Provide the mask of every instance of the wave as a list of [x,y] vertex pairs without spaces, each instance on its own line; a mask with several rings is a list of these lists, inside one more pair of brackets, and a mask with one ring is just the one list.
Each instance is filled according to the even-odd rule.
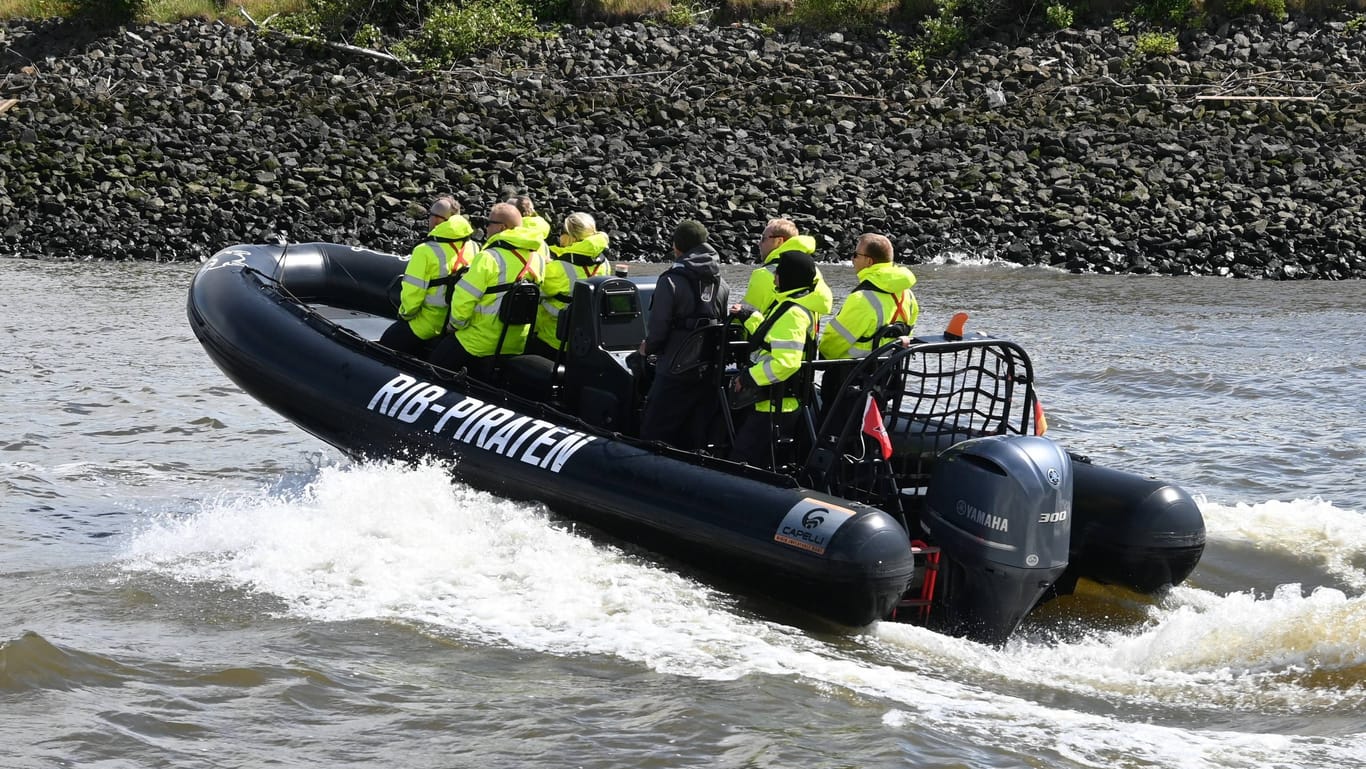
[[[774,675],[806,682],[819,691],[845,690],[886,703],[888,728],[940,728],[998,743],[1005,727],[1024,751],[1088,765],[1110,765],[1118,754],[1181,767],[1215,766],[1227,750],[1269,766],[1344,764],[1366,755],[1357,724],[1344,728],[1331,716],[1366,706],[1366,599],[1326,588],[1305,592],[1289,586],[1261,598],[1248,591],[1222,595],[1197,587],[1178,588],[1156,603],[1136,606],[1132,622],[1025,634],[998,649],[891,622],[830,638],[754,616],[736,599],[620,548],[594,541],[536,505],[513,502],[450,483],[447,468],[432,463],[413,468],[389,463],[323,468],[305,484],[210,499],[189,515],[158,515],[130,540],[122,566],[130,576],[149,571],[191,582],[215,582],[276,597],[288,614],[323,621],[381,618],[457,639],[561,655],[606,654],[663,673],[716,681]],[[1298,719],[1308,712],[1325,716],[1318,736],[1299,735]],[[1215,512],[1213,532],[1227,535],[1226,516]],[[1281,718],[1288,734],[1258,734]]]
[[1255,549],[1265,559],[1272,557],[1297,561],[1319,569],[1338,582],[1342,588],[1359,594],[1366,591],[1366,516],[1363,512],[1339,507],[1318,497],[1312,499],[1284,501],[1272,500],[1260,503],[1217,504],[1197,498],[1206,521],[1207,535],[1213,546],[1241,545]]
[[0,643],[0,691],[53,690],[67,690],[84,687],[118,685],[132,677],[130,669],[108,657],[59,647],[37,633],[25,632],[17,638]]

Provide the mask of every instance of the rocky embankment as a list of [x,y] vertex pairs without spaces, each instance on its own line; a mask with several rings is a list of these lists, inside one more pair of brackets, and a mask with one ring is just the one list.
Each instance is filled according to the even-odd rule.
[[1080,270],[1284,278],[1366,278],[1366,28],[1339,20],[1238,21],[1223,29],[1184,34],[1174,58],[1135,55],[1133,34],[1109,28],[1052,32],[982,44],[960,59],[932,63],[921,78],[883,38],[770,32],[753,26],[681,29],[645,25],[565,29],[561,35],[471,60],[447,73],[414,73],[384,61],[216,24],[148,26],[95,35],[58,23],[11,22],[0,33],[0,254],[196,260],[229,243],[288,237],[405,250],[419,237],[418,207],[439,192],[452,192],[474,213],[512,191],[528,191],[551,217],[586,209],[612,234],[618,258],[661,258],[674,223],[687,216],[704,220],[727,258],[745,259],[767,217],[787,214],[822,242],[824,258],[846,258],[860,231],[887,232],[911,262],[959,251]]

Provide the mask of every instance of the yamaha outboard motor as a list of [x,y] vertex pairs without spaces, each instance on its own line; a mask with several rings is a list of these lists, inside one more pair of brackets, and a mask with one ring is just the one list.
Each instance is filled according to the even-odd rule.
[[1011,435],[979,438],[961,442],[942,452],[935,462],[921,522],[933,542],[942,549],[938,593],[931,621],[946,632],[1001,644],[1067,567],[1070,538],[1073,485],[1070,459],[1060,445],[1041,437]]

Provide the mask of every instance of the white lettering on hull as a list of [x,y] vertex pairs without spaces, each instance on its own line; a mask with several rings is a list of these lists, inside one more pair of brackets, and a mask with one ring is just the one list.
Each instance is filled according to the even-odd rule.
[[408,424],[418,424],[432,414],[428,430],[493,453],[558,473],[572,456],[597,437],[487,403],[475,397],[449,392],[446,388],[400,373],[379,388],[368,402],[366,409]]

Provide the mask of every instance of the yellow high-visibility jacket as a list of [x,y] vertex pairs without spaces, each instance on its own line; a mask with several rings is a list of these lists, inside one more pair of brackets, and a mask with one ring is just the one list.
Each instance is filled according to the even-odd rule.
[[[782,253],[788,251],[797,251],[808,254],[814,254],[816,246],[815,239],[809,236],[799,235],[783,242],[767,255],[763,265],[755,269],[751,274],[742,302],[756,308],[768,308],[776,297],[775,276],[778,260]],[[816,274],[815,303],[813,307],[818,317],[827,315],[833,310],[833,294],[818,268]]]
[[916,283],[916,277],[908,268],[891,262],[873,264],[858,272],[859,285],[845,301],[838,314],[821,332],[819,349],[822,357],[828,359],[865,357],[872,351],[874,338],[878,330],[891,323],[900,322],[912,330],[918,318],[919,306],[911,289]]
[[468,239],[474,230],[463,216],[456,215],[445,220],[431,230],[428,241],[418,245],[412,251],[401,283],[399,317],[407,321],[414,335],[421,339],[431,339],[440,335],[446,322],[448,285],[433,282],[446,278],[466,265],[478,249],[476,244]]
[[602,254],[610,244],[606,233],[596,233],[564,247],[550,246],[552,257],[547,266],[545,278],[542,284],[542,302],[537,314],[535,333],[541,341],[556,349],[561,349],[562,343],[556,336],[559,315],[570,302],[574,283],[595,276],[613,274],[608,258]]
[[[788,380],[799,371],[807,355],[808,343],[814,340],[820,307],[825,300],[813,289],[805,288],[776,294],[774,301],[764,313],[754,312],[745,322],[746,331],[753,336],[765,323],[766,317],[781,312],[768,328],[762,339],[752,339],[751,365],[745,371],[761,388]],[[799,393],[785,393],[778,410],[785,412],[795,411],[800,407]],[[768,398],[757,401],[754,408],[762,413],[774,411],[774,402]]]
[[[516,282],[524,278],[540,285],[546,272],[546,249],[543,240],[524,228],[515,228],[497,233],[488,239],[481,250],[472,258],[468,270],[456,286],[451,307],[451,326],[462,347],[473,356],[489,356],[495,353],[504,326],[497,316],[505,293]],[[518,354],[523,353],[530,326],[509,328],[502,349],[503,354]]]
[[551,232],[551,225],[547,220],[536,214],[532,214],[527,216],[523,217],[521,228],[536,235],[536,237],[544,241],[548,238]]

